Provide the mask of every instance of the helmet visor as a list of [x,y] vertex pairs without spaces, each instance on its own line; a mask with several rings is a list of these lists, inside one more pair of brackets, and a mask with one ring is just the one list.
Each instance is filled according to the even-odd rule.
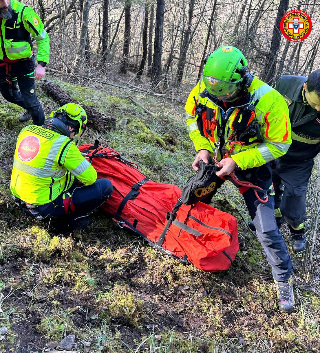
[[216,96],[227,96],[231,95],[236,92],[239,88],[241,81],[231,82],[224,81],[211,76],[203,75],[203,79],[207,90],[211,95]]

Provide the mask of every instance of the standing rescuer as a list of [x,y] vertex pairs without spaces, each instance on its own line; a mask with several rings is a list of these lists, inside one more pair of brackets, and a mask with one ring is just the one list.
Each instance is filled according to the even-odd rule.
[[[31,7],[26,6],[22,3],[15,0],[0,0],[0,91],[5,99],[20,106],[26,110],[18,119],[22,122],[27,121],[32,117],[34,124],[41,126],[44,121],[44,113],[41,105],[37,98],[35,88],[35,79],[40,79],[44,77],[45,73],[45,68],[49,60],[50,44],[50,40],[39,17]],[[37,65],[35,68],[35,58],[33,54],[32,40],[36,41],[38,46],[37,61]]]
[[[264,250],[278,288],[280,310],[288,313],[292,311],[294,306],[293,288],[291,278],[293,269],[291,259],[283,238],[279,231],[275,220],[271,170],[269,162],[285,154],[290,145],[291,141],[289,114],[285,101],[278,92],[248,72],[246,59],[240,50],[231,46],[223,46],[212,52],[206,61],[202,78],[189,95],[185,108],[187,115],[186,121],[190,137],[198,153],[192,165],[194,169],[198,171],[200,159],[206,163],[212,155],[219,161],[218,165],[221,169],[215,173],[222,178],[234,172],[239,180],[251,182],[265,191],[256,193],[250,188],[240,188],[252,219],[256,227],[256,234]],[[223,183],[222,179],[217,181],[219,185]]]
[[275,161],[273,168],[273,181],[276,195],[275,200],[276,214],[278,223],[282,223],[283,218],[289,225],[292,238],[292,247],[294,252],[300,252],[304,250],[306,246],[305,230],[306,208],[306,197],[309,181],[314,163],[314,159],[318,154],[320,150],[320,71],[319,69],[312,72],[308,77],[289,75],[282,76],[275,85],[275,89],[279,91],[284,97],[289,107],[290,118],[292,127],[292,143],[286,155]]
[[97,174],[95,169],[81,154],[74,142],[73,137],[83,132],[87,122],[87,115],[81,106],[73,103],[68,103],[50,114],[50,118],[46,120],[43,126],[29,125],[22,130],[18,137],[15,153],[10,188],[18,204],[25,209],[37,219],[51,219],[56,223],[56,227],[63,231],[70,231],[85,227],[88,223],[88,213],[101,205],[112,194],[113,186],[108,179],[97,179]]

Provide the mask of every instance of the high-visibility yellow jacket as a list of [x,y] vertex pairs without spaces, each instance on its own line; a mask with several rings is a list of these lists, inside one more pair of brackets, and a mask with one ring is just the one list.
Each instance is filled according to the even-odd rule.
[[22,3],[15,0],[11,0],[11,4],[13,12],[12,18],[8,20],[4,19],[0,20],[0,60],[7,58],[11,60],[16,60],[28,58],[32,55],[32,40],[37,41],[38,48],[37,61],[49,62],[50,44],[50,40],[48,35],[41,20],[32,8],[27,6]]
[[54,200],[63,192],[69,189],[73,184],[75,177],[85,185],[91,185],[96,181],[97,177],[96,171],[90,163],[83,157],[72,139],[58,133],[42,127],[34,125],[29,125],[22,130],[18,137],[14,157],[10,188],[14,196],[29,204],[36,205],[43,205]]
[[[248,143],[241,143],[241,141],[234,141],[235,132],[233,126],[235,118],[239,118],[239,115],[245,106],[232,107],[226,110],[219,106],[216,99],[205,94],[205,86],[202,80],[197,84],[191,92],[186,102],[185,109],[187,114],[186,119],[189,135],[194,144],[196,151],[205,149],[213,153],[220,142],[220,148],[227,152],[230,152],[230,156],[241,169],[246,169],[260,166],[285,154],[291,143],[291,128],[288,109],[285,101],[281,95],[267,84],[256,78],[254,78],[248,90],[250,94],[249,102],[254,108],[252,115],[252,121],[257,121],[260,128],[261,141],[257,136],[251,138]],[[206,111],[199,117],[196,113],[196,102],[205,106]],[[198,127],[203,123],[198,119],[207,121],[208,125],[204,128],[205,132]],[[221,160],[221,153],[216,156]],[[208,114],[210,110],[210,118],[208,119]]]

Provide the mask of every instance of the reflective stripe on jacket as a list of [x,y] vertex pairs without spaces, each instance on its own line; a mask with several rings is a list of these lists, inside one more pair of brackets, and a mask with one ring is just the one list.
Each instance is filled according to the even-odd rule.
[[97,173],[90,163],[83,157],[73,141],[67,137],[39,126],[31,125],[23,129],[18,137],[14,158],[10,187],[13,195],[25,202],[34,205],[42,205],[54,200],[63,192],[71,187],[74,181],[75,177],[85,185],[91,185],[97,180]]
[[28,58],[32,55],[32,39],[36,40],[38,47],[37,61],[49,62],[50,44],[50,39],[44,28],[42,21],[32,8],[24,5],[24,4],[15,0],[11,0],[12,12],[12,18],[8,20],[2,19],[0,30],[0,60],[7,58],[11,60],[16,60]]
[[243,106],[230,108],[226,112],[214,102],[207,97],[203,98],[199,95],[205,90],[205,84],[201,81],[196,85],[189,95],[185,107],[187,115],[187,125],[190,137],[194,144],[196,151],[203,149],[213,152],[216,144],[220,139],[217,132],[216,124],[212,124],[213,130],[210,139],[203,136],[199,128],[195,114],[196,106],[195,100],[199,103],[213,110],[212,116],[222,125],[222,119],[226,119],[223,137],[225,142],[224,149],[231,152],[232,157],[241,169],[246,169],[260,166],[285,154],[291,143],[291,129],[288,108],[284,99],[278,92],[257,78],[254,78],[248,90],[251,96],[250,101],[255,101],[254,118],[259,123],[262,141],[255,142],[253,138],[249,145],[231,144],[231,138],[234,131],[232,125],[239,110]]

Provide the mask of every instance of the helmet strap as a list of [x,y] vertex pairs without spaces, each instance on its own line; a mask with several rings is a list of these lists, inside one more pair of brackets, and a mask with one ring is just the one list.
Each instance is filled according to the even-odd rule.
[[250,86],[253,80],[254,76],[250,74],[247,67],[245,66],[243,66],[240,70],[240,75],[241,75],[243,79],[242,78],[241,88],[247,90]]

